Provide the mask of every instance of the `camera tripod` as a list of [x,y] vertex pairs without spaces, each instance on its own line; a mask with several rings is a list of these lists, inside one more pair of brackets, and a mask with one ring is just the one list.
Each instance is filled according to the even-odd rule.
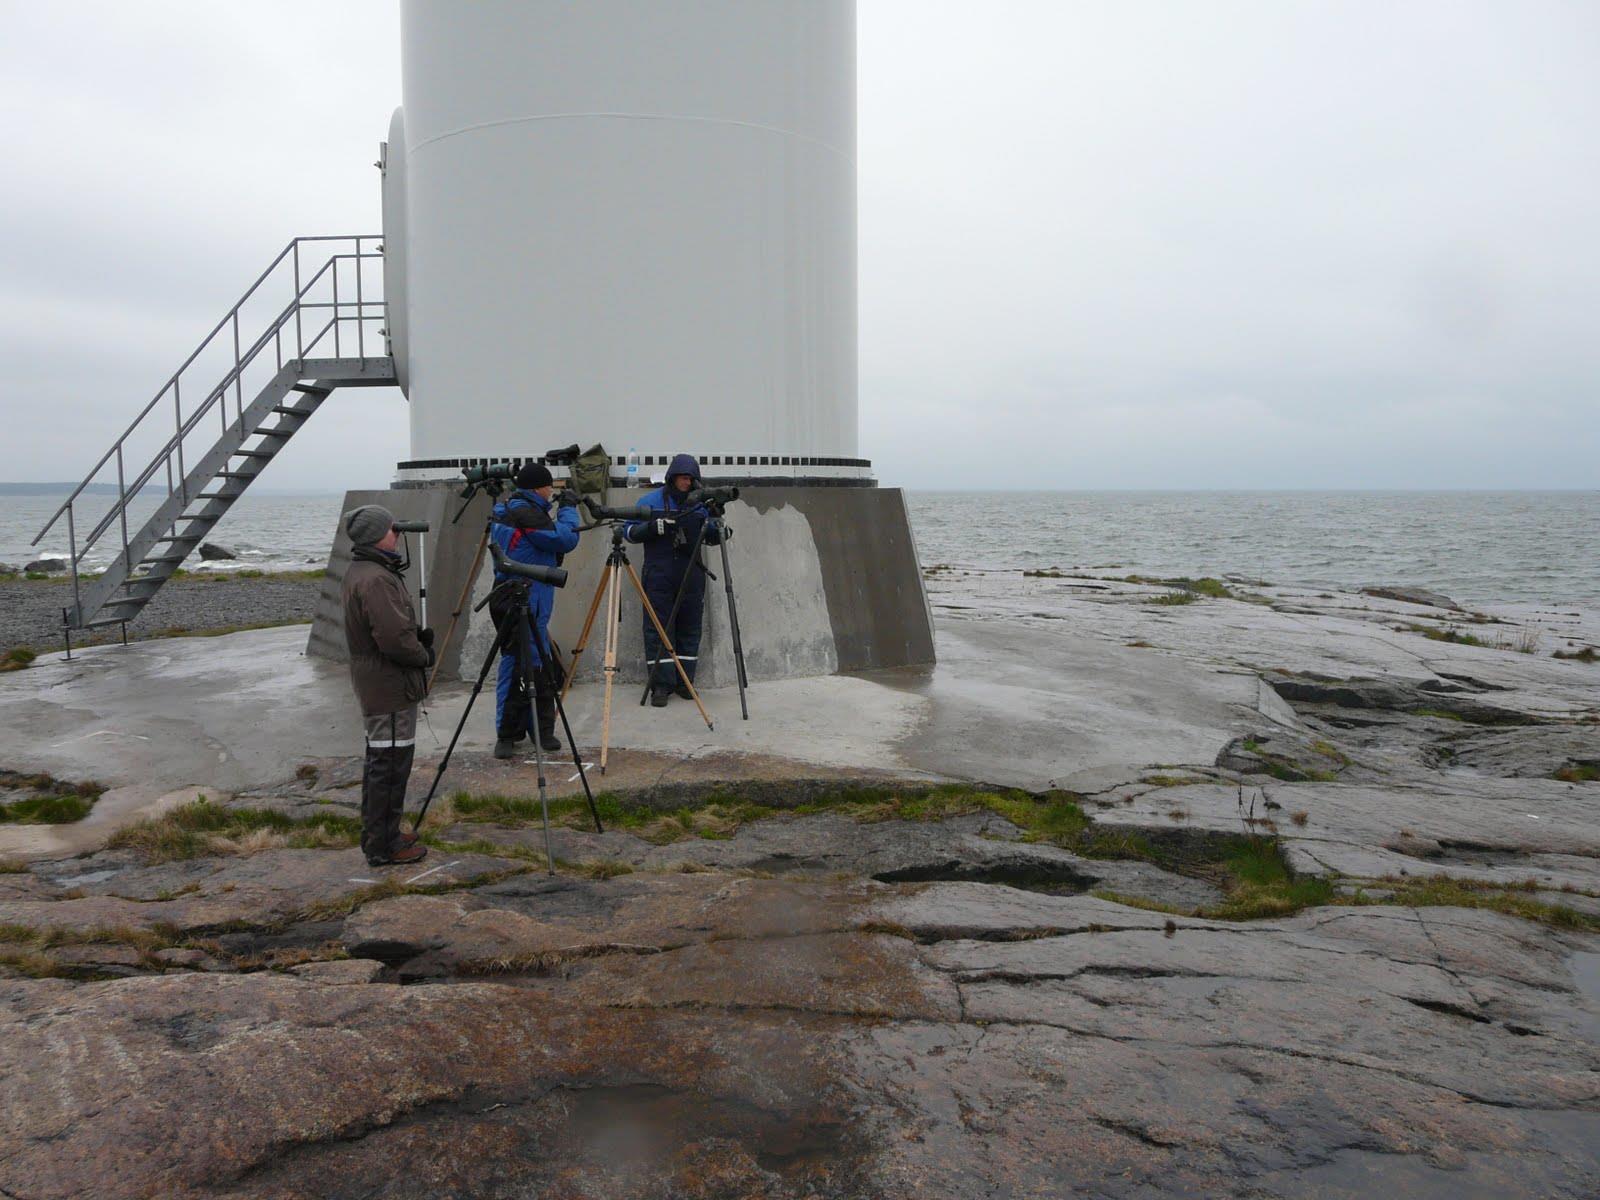
[[[722,579],[724,583],[742,714],[742,719],[748,721],[749,716],[746,692],[747,677],[726,537],[722,536],[718,543],[721,554]],[[721,504],[707,503],[708,517],[702,522],[690,552],[690,564],[681,580],[666,622],[667,627],[673,626],[687,591],[690,574],[698,569],[715,581],[716,576],[704,566],[699,554],[712,519],[718,522],[725,534],[727,530]],[[640,706],[644,705],[649,695],[660,656],[650,660],[645,686],[639,701]]]
[[604,679],[603,723],[600,756],[600,771],[604,775],[607,763],[613,687],[617,670],[618,630],[620,623],[621,577],[626,573],[665,648],[677,667],[679,676],[688,689],[709,729],[714,729],[714,725],[691,681],[626,554],[621,526],[613,523],[611,548],[579,638],[573,649],[571,666],[561,692],[563,699],[575,676],[579,658],[587,645],[602,599],[606,600],[606,627],[603,663]]
[[[527,712],[534,712],[534,679],[533,648],[536,635],[528,605],[530,581],[513,577],[496,585],[474,611],[498,601],[508,604],[504,617],[496,626],[496,635],[486,654],[475,683],[445,754],[438,767],[432,784],[413,822],[413,832],[419,829],[489,672],[504,645],[514,646],[518,664],[516,687],[524,691]],[[535,752],[548,872],[554,874],[553,857],[551,847],[545,757],[540,734],[535,727],[531,737]],[[556,694],[556,705],[586,797],[597,833],[604,832],[562,700],[562,692]],[[548,646],[541,646],[541,669],[548,670],[551,660]]]

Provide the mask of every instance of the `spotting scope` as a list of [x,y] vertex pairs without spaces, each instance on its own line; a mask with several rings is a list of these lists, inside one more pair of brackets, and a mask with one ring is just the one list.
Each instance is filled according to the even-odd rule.
[[562,568],[523,563],[508,558],[498,544],[491,539],[488,544],[496,571],[508,575],[516,576],[562,589],[567,584],[568,572]]
[[392,526],[395,531],[401,533],[425,533],[430,531],[429,522],[417,520],[407,520],[405,521],[395,521]]
[[611,507],[603,506],[587,496],[581,496],[581,501],[593,520],[624,520],[629,521],[651,519],[663,515],[643,505],[623,507]]

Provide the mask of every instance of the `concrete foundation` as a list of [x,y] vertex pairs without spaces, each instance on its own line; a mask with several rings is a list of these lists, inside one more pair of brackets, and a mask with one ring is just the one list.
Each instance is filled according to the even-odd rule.
[[[733,535],[728,550],[748,677],[758,681],[927,664],[935,659],[931,615],[921,577],[903,494],[899,489],[822,487],[749,487],[726,514]],[[441,678],[473,678],[494,638],[486,614],[472,611],[492,587],[492,565],[478,554],[490,503],[480,495],[453,524],[461,503],[450,486],[348,492],[342,512],[365,503],[381,503],[403,519],[429,520],[433,529],[425,538],[429,621],[442,640]],[[550,635],[569,661],[596,593],[602,587],[612,531],[603,527],[588,531],[565,563],[570,581],[558,598]],[[733,685],[735,666],[720,551],[707,546],[702,554],[709,571],[698,681],[709,687]],[[351,549],[341,527],[337,533],[307,652],[341,661],[346,656],[339,593]],[[643,618],[637,589],[623,576],[618,658],[622,681],[641,684],[644,678]],[[603,595],[600,612],[578,665],[579,677],[599,677],[605,641]],[[409,582],[416,598],[423,557],[414,534]],[[614,488],[604,503],[621,507],[637,500],[639,493]],[[627,546],[636,573],[642,564],[642,546]]]

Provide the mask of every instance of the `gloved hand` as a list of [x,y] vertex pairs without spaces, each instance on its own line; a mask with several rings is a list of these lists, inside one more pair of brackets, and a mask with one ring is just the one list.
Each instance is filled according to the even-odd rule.
[[418,631],[417,637],[419,642],[426,648],[433,648],[435,640],[435,632],[430,628],[423,628]]
[[676,522],[673,518],[659,517],[644,523],[640,530],[641,540],[652,540],[669,535],[676,530]]

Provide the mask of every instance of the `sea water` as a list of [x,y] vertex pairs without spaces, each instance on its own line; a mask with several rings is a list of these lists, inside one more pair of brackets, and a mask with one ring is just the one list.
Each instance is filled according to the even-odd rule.
[[[1243,576],[1276,584],[1345,589],[1375,584],[1404,584],[1436,589],[1463,603],[1522,602],[1600,607],[1600,491],[1391,491],[1174,491],[940,492],[910,490],[908,501],[921,562],[1001,568],[1093,569],[1108,574]],[[208,564],[207,569],[300,569],[325,563],[343,498],[341,493],[251,493],[245,496],[216,527],[211,538],[239,555],[233,564]],[[64,521],[35,547],[28,544],[66,495],[7,495],[0,489],[0,561],[14,565],[66,552]],[[104,565],[121,546],[114,527],[87,558],[89,567]],[[156,505],[154,497],[131,506],[130,529]],[[87,512],[105,512],[110,498],[90,498]]]

